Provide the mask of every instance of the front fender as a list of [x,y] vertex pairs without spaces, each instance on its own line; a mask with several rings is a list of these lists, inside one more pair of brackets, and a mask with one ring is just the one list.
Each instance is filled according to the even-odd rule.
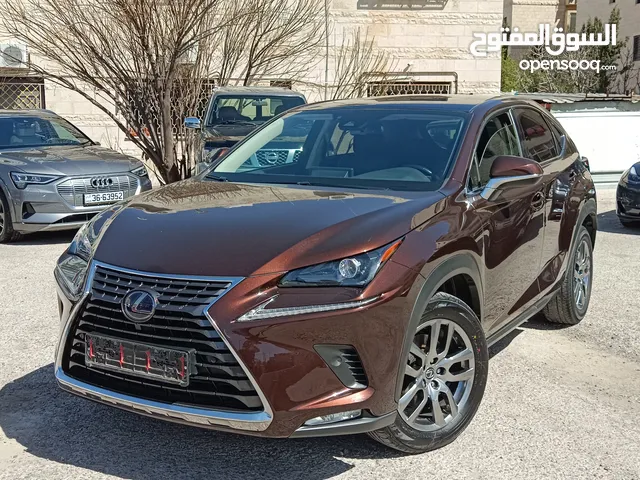
[[471,252],[460,252],[443,261],[429,273],[414,303],[407,329],[406,337],[404,341],[399,364],[396,383],[395,398],[396,402],[400,398],[405,367],[405,360],[408,356],[413,337],[412,333],[416,330],[428,303],[433,296],[446,281],[461,273],[470,276],[477,288],[480,306],[480,316],[483,317],[483,293],[480,270],[475,254]]

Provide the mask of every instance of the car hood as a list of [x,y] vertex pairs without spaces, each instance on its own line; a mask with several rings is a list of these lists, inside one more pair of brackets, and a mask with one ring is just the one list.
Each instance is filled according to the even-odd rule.
[[136,197],[112,218],[95,251],[95,260],[135,270],[170,274],[224,276],[247,276],[284,271],[356,254],[382,246],[402,236],[431,217],[445,196],[436,192],[424,192],[412,198],[385,192],[359,191],[355,193],[315,187],[254,185],[190,180],[167,186]]
[[82,175],[105,174],[129,171],[142,164],[136,159],[99,146],[53,146],[49,147],[29,147],[17,149],[0,149],[0,166],[5,165],[13,169],[31,173],[68,175],[69,176]]

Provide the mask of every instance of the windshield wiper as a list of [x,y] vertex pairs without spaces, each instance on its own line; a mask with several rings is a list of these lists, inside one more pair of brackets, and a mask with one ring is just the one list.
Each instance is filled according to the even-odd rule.
[[228,179],[225,177],[210,174],[205,177],[208,180],[212,180],[222,182],[228,182]]

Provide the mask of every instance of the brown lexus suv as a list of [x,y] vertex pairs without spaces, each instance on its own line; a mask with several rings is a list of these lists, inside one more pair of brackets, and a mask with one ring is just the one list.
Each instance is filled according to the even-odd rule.
[[[147,192],[109,208],[81,229],[55,268],[62,326],[54,366],[59,386],[73,394],[145,415],[197,426],[269,437],[305,437],[366,432],[389,447],[414,454],[451,443],[471,421],[482,399],[488,375],[488,347],[539,311],[550,321],[576,325],[585,315],[590,299],[596,222],[596,200],[593,182],[575,146],[561,126],[542,107],[517,97],[435,97],[409,96],[320,103],[295,108],[260,127],[198,177]],[[261,150],[289,150],[293,144],[301,153],[282,163],[263,165],[252,161]]]

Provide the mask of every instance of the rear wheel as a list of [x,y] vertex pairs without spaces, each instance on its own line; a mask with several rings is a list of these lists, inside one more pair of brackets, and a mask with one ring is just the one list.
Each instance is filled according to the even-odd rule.
[[0,189],[0,243],[7,243],[18,240],[22,237],[21,233],[15,231],[13,227],[8,200]]
[[554,298],[548,303],[543,312],[546,319],[550,322],[569,325],[577,325],[584,317],[589,305],[593,273],[593,253],[591,236],[585,227],[581,225],[561,288]]
[[369,434],[374,439],[394,449],[409,453],[420,453],[440,448],[454,441],[472,420],[483,396],[488,374],[488,354],[486,341],[477,316],[464,302],[448,294],[439,292],[430,301],[415,332],[411,332],[412,342],[405,368],[402,391],[398,404],[398,415],[394,424]]

